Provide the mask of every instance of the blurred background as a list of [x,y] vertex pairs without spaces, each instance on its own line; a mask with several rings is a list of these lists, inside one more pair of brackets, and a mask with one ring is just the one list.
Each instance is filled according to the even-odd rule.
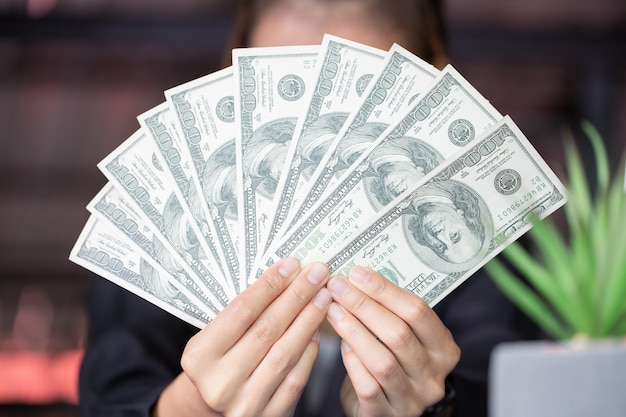
[[[0,0],[0,416],[33,415],[76,416],[76,381],[87,323],[84,307],[91,274],[68,261],[69,252],[88,216],[85,205],[106,182],[95,165],[137,129],[136,116],[162,102],[164,90],[219,69],[233,18],[233,0]],[[558,174],[561,168],[563,129],[573,129],[583,149],[587,146],[578,130],[582,118],[591,121],[603,134],[615,164],[624,153],[626,140],[626,2],[622,0],[472,0],[446,0],[451,63],[503,114],[509,114]]]

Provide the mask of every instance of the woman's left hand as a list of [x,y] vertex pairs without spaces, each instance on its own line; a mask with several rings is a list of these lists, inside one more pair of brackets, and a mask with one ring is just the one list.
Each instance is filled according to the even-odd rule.
[[445,379],[460,360],[460,351],[451,334],[433,310],[419,297],[395,285],[376,272],[359,266],[351,269],[347,277],[335,276],[326,284],[335,301],[330,305],[327,315],[328,321],[342,339],[342,357],[348,376],[344,382],[341,393],[341,401],[345,412],[349,417],[400,416],[420,416],[427,408],[443,398],[445,394]]

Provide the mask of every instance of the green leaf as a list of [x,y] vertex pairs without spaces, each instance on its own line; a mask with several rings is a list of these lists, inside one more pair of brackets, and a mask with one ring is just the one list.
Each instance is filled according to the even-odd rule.
[[551,223],[547,221],[540,221],[536,220],[532,220],[533,226],[529,233],[533,242],[537,246],[537,251],[547,270],[548,270],[570,301],[572,314],[576,314],[576,320],[583,332],[589,334],[593,325],[593,319],[590,315],[593,311],[593,307],[588,299],[586,298],[589,294],[582,291],[581,288],[590,286],[586,281],[594,278],[581,277],[581,280],[576,280],[576,271],[572,269],[571,257],[566,243],[563,239],[560,231]]
[[[580,228],[571,230],[569,235],[571,257],[572,269],[576,272],[577,276],[588,276],[594,274],[596,266],[594,248],[590,238],[587,227],[582,227]],[[592,295],[589,298],[594,299]]]
[[[602,319],[599,326],[603,332],[607,332],[616,325],[614,324],[626,315],[626,278],[623,271],[626,271],[626,258],[620,257],[618,262],[615,263],[615,268],[608,279],[608,283],[607,287],[606,296],[603,304],[599,306],[602,313]],[[624,244],[626,239],[619,243]],[[615,335],[623,335],[624,333]]]
[[577,148],[572,139],[565,141],[565,151],[567,168],[568,182],[566,185],[568,189],[568,201],[565,206],[571,205],[569,212],[572,217],[568,217],[568,222],[570,226],[579,227],[579,225],[587,222],[591,211],[591,202],[592,200],[583,163]]
[[[601,305],[607,285],[607,265],[611,251],[610,247],[615,243],[611,241],[611,228],[610,219],[608,213],[608,205],[605,198],[599,198],[594,207],[589,220],[588,231],[588,239],[592,249],[588,256],[593,257],[594,268],[592,272],[584,276],[589,277],[588,282],[589,286],[586,290],[592,294],[592,298],[597,305]],[[600,315],[599,309],[595,312]]]
[[498,287],[502,290],[505,295],[536,323],[549,334],[557,339],[568,339],[575,333],[570,329],[566,329],[561,322],[555,319],[554,314],[528,287],[520,282],[518,278],[505,268],[497,258],[490,260],[484,267]]
[[616,319],[612,324],[612,326],[606,334],[607,336],[614,337],[624,337],[626,334],[626,311],[621,316]]
[[598,131],[589,123],[584,121],[582,127],[593,148],[597,187],[590,186],[583,161],[572,137],[564,141],[566,162],[566,192],[568,200],[564,207],[568,230],[561,230],[551,222],[531,219],[533,226],[528,233],[533,251],[527,251],[516,243],[510,245],[502,253],[516,270],[527,279],[522,280],[494,259],[485,266],[494,281],[511,300],[539,325],[556,338],[567,338],[579,333],[591,337],[626,336],[626,216],[625,165],[623,160],[615,178],[610,177],[610,163],[604,143]]
[[621,219],[626,205],[626,184],[624,184],[625,168],[626,161],[622,161],[620,164],[621,168],[616,173],[613,181],[608,192],[608,197],[607,197],[609,209],[609,214],[612,219]]
[[602,326],[605,330],[611,328],[617,319],[626,313],[626,194],[621,186],[622,169],[611,185],[607,196],[608,216],[612,221],[608,226],[607,238],[613,250],[607,250],[607,256],[605,260],[605,298],[600,304],[604,322]]
[[591,141],[594,151],[596,167],[597,178],[599,190],[603,193],[607,191],[609,184],[610,171],[608,158],[605,146],[601,136],[595,127],[588,121],[582,121],[582,127],[587,136]]
[[526,251],[521,244],[517,242],[513,242],[502,252],[502,256],[506,257],[511,263],[528,281],[559,313],[573,328],[578,326],[576,315],[572,313],[572,307],[566,294],[555,281],[552,275],[541,264],[537,263],[533,256]]

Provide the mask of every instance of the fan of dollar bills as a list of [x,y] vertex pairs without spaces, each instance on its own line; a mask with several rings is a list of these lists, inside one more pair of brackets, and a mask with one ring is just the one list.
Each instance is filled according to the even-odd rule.
[[563,185],[508,116],[504,117],[450,65],[440,71],[396,44],[388,52],[326,34],[321,45],[234,49],[232,66],[165,91],[165,102],[138,116],[139,129],[97,165],[109,181],[87,206],[91,214],[70,255],[70,260],[132,292],[199,328],[205,325],[276,260],[293,255],[303,263],[325,261],[333,273],[345,273],[353,264],[373,268],[396,284],[422,297],[432,306],[528,229],[533,214],[544,218],[566,202]]

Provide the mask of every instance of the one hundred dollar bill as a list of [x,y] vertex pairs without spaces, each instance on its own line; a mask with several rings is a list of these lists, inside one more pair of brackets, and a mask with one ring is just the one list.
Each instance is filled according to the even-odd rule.
[[185,205],[179,200],[174,191],[175,186],[165,169],[158,161],[156,145],[140,128],[97,165],[98,167],[117,189],[124,192],[125,197],[152,226],[152,230],[169,243],[186,262],[191,265],[205,289],[210,290],[219,299],[222,306],[226,306],[236,294],[229,280],[225,279],[218,262],[211,255],[202,248],[201,239],[196,231],[196,223],[185,209]]
[[212,292],[202,289],[197,283],[198,279],[191,268],[171,246],[169,242],[161,240],[152,230],[150,224],[146,222],[137,210],[124,199],[123,193],[114,187],[109,181],[87,205],[88,211],[96,218],[102,221],[126,236],[135,244],[137,249],[146,257],[155,261],[169,274],[172,279],[178,282],[179,286],[189,293],[212,313],[216,315],[221,311],[220,302]]
[[[362,265],[378,271],[399,286],[418,295],[433,306],[482,266],[530,228],[532,216],[544,218],[566,203],[565,188],[510,118],[506,116],[478,140],[428,175],[420,185],[402,194],[366,224],[338,251],[325,259],[333,273],[344,274],[354,265]],[[317,245],[322,246],[327,238],[320,235]]]
[[[192,164],[180,129],[175,111],[170,107],[169,103],[165,102],[141,114],[137,118],[145,133],[155,143],[157,151],[155,155],[160,166],[169,173],[169,178],[173,186],[173,191],[181,204],[186,216],[192,221],[194,230],[201,239],[200,243],[204,251],[210,254],[223,272],[224,261],[222,251],[218,249],[208,219],[206,208],[193,179]],[[238,292],[238,282],[232,282],[231,286]],[[224,274],[226,279],[232,278],[228,275]]]
[[206,208],[208,225],[216,244],[221,252],[222,265],[224,272],[236,285],[236,289],[239,293],[240,271],[239,249],[240,231],[237,218],[238,212],[237,206],[235,146],[234,83],[232,66],[164,91],[166,99],[175,111],[185,143],[187,157],[191,162],[192,176],[197,192],[194,198]]
[[91,216],[86,223],[77,241],[71,251],[69,259],[73,262],[129,291],[181,319],[199,328],[203,328],[215,316],[200,308],[193,298],[171,281],[166,271],[157,264],[152,262],[139,251],[135,244],[117,230],[110,227],[97,218]]
[[298,205],[301,197],[307,195],[305,191],[313,173],[336,136],[343,126],[349,114],[363,99],[369,83],[381,69],[388,52],[342,38],[326,34],[323,39],[320,49],[318,64],[314,77],[314,85],[306,96],[304,113],[295,127],[294,138],[287,152],[286,162],[287,167],[279,179],[275,204],[271,211],[269,221],[271,225],[261,239],[263,252],[258,256],[263,256],[266,249],[288,216],[291,208]]
[[[286,231],[295,225],[319,199],[326,189],[332,189],[333,179],[339,178],[374,141],[380,136],[390,123],[394,122],[425,88],[429,86],[440,71],[433,66],[395,43],[388,53],[382,65],[382,69],[370,82],[356,105],[356,109],[351,111],[342,127],[317,165],[308,186],[301,188],[295,205],[289,197],[297,194],[296,189],[300,179],[301,166],[293,163],[282,187],[282,195],[278,202],[272,230],[280,230],[284,223]],[[282,232],[278,231],[274,236],[270,236],[265,248],[271,246],[274,239],[280,240]],[[296,154],[294,161],[302,162],[301,154]]]
[[245,287],[263,235],[269,223],[274,195],[298,118],[305,109],[304,95],[307,90],[313,87],[310,83],[318,56],[319,46],[298,46],[292,47],[242,48],[233,50],[233,68],[235,81],[236,157],[238,172],[238,214],[242,244],[240,254],[242,281],[241,286]]
[[[464,146],[471,145],[474,139],[501,119],[501,114],[451,66],[447,66],[436,78],[373,143],[371,147],[356,160],[352,169],[345,172],[343,176],[309,211],[295,226],[289,228],[276,246],[269,250],[266,256],[265,266],[285,256],[292,255],[307,263],[339,248],[345,240],[369,218],[385,207],[405,190],[420,182],[424,176],[440,165]],[[326,236],[325,244],[308,249],[312,236]]]

